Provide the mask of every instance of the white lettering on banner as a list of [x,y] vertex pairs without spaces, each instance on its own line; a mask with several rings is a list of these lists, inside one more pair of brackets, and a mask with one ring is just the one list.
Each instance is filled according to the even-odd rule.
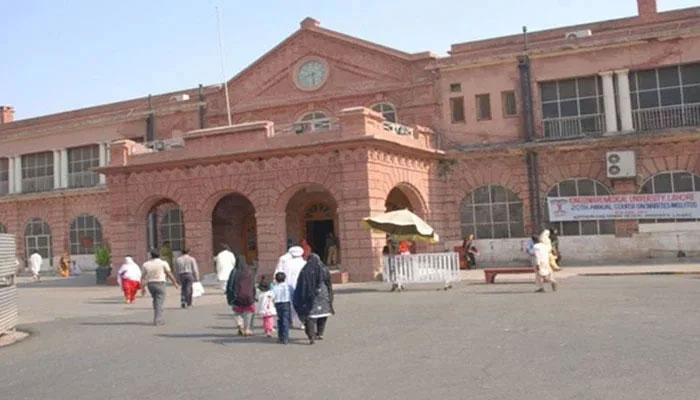
[[689,219],[700,218],[700,192],[684,192],[680,193],[652,194],[636,194],[597,196],[547,197],[550,221],[554,222],[565,221],[642,219]]

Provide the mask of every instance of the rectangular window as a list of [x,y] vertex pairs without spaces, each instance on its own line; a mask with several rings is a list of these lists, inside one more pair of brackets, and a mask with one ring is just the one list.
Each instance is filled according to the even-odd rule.
[[505,117],[509,117],[517,115],[517,106],[516,99],[514,91],[503,91],[501,94],[502,101],[503,115]]
[[700,63],[696,63],[648,70],[630,72],[629,77],[630,91],[633,114],[633,120],[636,130],[653,130],[685,126],[695,126],[700,125]]
[[0,196],[7,195],[9,192],[9,159],[5,158],[0,158]]
[[461,84],[459,83],[454,83],[450,84],[450,92],[454,93],[458,93],[461,92]]
[[598,76],[590,76],[540,83],[540,90],[542,109],[542,113],[545,131],[545,137],[571,137],[603,133],[605,129],[602,81]]
[[68,149],[68,186],[71,188],[89,187],[96,186],[99,182],[99,175],[91,169],[99,166],[99,145],[90,145]]
[[23,155],[21,163],[22,171],[22,193],[28,193],[46,191],[52,190],[54,186],[54,165],[53,152],[49,151],[45,152]]
[[481,94],[475,96],[476,104],[477,120],[491,120],[490,99],[490,94]]
[[464,123],[465,121],[464,105],[464,101],[463,97],[455,97],[450,99],[450,103],[451,121],[453,123]]

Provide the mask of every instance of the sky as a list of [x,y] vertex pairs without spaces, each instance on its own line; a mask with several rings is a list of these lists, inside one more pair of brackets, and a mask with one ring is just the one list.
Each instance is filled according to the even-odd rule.
[[[223,80],[217,30],[216,7],[221,9],[226,79],[233,76],[298,29],[300,21],[309,16],[319,20],[323,27],[408,52],[432,51],[444,55],[454,43],[520,33],[523,24],[531,31],[636,15],[636,0],[442,0],[322,1],[300,0],[277,1],[199,0],[130,0],[110,1],[0,0],[0,104],[15,106],[15,119],[22,119],[194,87],[219,83]],[[700,6],[700,0],[657,0],[659,11]]]

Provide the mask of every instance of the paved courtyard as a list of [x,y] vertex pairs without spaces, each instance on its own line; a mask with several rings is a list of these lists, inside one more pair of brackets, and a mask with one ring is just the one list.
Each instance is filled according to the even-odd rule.
[[90,275],[69,280],[19,284],[22,327],[33,332],[28,339],[0,350],[0,394],[2,399],[268,399],[517,399],[696,399],[700,383],[698,349],[700,345],[700,275],[673,275],[669,276],[640,276],[572,277],[562,280],[558,293],[534,294],[532,284],[513,282],[490,285],[465,281],[446,293],[433,287],[411,288],[405,293],[389,293],[386,286],[378,283],[349,285],[337,290],[336,315],[329,322],[326,340],[309,347],[301,332],[293,331],[293,343],[284,347],[262,337],[246,339],[234,336],[233,322],[222,295],[208,294],[190,310],[179,310],[174,288],[169,288],[165,327],[151,327],[150,297],[141,298],[132,306],[123,305],[117,288],[92,286]]

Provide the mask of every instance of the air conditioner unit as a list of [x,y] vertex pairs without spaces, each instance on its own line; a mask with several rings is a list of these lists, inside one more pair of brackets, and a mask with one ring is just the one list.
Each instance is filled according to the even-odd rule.
[[185,93],[180,93],[182,94],[179,94],[171,96],[171,99],[178,102],[188,101],[190,98],[190,96],[189,95]]
[[636,168],[635,155],[634,151],[612,151],[606,153],[606,169],[608,178],[631,178],[636,177]]
[[565,36],[565,39],[570,39],[583,38],[592,36],[592,31],[589,29],[585,29],[587,30],[582,30],[567,32]]
[[305,130],[305,124],[303,123],[295,123],[294,125],[294,129],[295,133],[300,134],[304,132]]
[[164,141],[160,140],[157,140],[147,143],[146,147],[152,149],[156,151],[161,151],[165,150],[166,145]]

